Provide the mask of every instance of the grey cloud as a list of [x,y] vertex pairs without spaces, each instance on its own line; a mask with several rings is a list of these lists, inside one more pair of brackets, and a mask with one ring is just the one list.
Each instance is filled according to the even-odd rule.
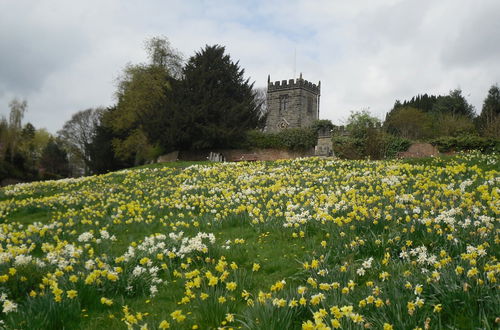
[[500,2],[493,2],[488,6],[482,9],[476,14],[466,19],[461,26],[457,36],[451,40],[448,46],[444,49],[441,59],[444,66],[448,68],[457,67],[463,67],[481,64],[482,63],[498,66],[498,62],[500,57],[500,21],[499,17],[500,9]]
[[[28,6],[21,8],[12,8],[1,15],[0,24],[0,47],[1,51],[0,60],[0,91],[27,94],[39,90],[48,75],[59,69],[66,68],[84,54],[87,45],[87,41],[81,30],[76,26],[59,24],[40,20],[33,16]],[[6,12],[11,13],[6,16]]]
[[362,45],[376,51],[387,44],[396,45],[406,44],[415,42],[415,37],[419,34],[419,30],[429,9],[430,1],[419,1],[407,0],[392,4],[388,4],[360,12],[355,20],[356,24],[355,29],[360,38]]

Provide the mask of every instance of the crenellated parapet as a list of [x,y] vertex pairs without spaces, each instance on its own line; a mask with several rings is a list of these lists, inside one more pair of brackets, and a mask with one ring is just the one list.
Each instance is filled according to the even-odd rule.
[[296,79],[292,79],[279,81],[271,82],[268,76],[268,92],[273,91],[278,91],[294,89],[298,88],[302,88],[311,92],[315,94],[320,95],[321,83],[315,84],[306,80],[301,77]]

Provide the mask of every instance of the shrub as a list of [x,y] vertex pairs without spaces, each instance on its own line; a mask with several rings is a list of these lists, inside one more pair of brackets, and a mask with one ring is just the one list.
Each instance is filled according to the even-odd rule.
[[438,148],[440,152],[461,151],[475,150],[479,150],[484,153],[499,152],[500,150],[500,140],[492,138],[487,138],[471,135],[462,135],[464,136],[454,137],[447,136],[432,140],[430,143]]
[[307,128],[293,128],[274,133],[266,133],[254,130],[248,131],[244,140],[240,147],[252,149],[253,148],[269,148],[293,150],[295,151],[300,150],[306,150],[314,147],[317,142],[317,134],[313,129]]
[[346,159],[360,159],[364,158],[377,159],[390,158],[395,157],[398,152],[406,151],[409,148],[411,141],[407,139],[391,135],[375,129],[367,130],[366,138],[357,138],[350,136],[333,136],[333,150],[338,157]]
[[391,135],[387,134],[385,137],[385,157],[387,158],[391,158],[396,156],[398,152],[402,152],[407,151],[411,144],[411,141],[408,139]]
[[340,158],[347,159],[360,159],[365,157],[364,147],[363,146],[364,144],[362,139],[355,138],[350,136],[335,136],[332,138],[333,146],[333,150],[336,156]]

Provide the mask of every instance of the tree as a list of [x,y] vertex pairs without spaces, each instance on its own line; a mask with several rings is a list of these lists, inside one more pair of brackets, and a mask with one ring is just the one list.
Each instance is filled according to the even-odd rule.
[[474,122],[467,116],[463,115],[459,115],[448,113],[440,113],[431,115],[432,127],[432,136],[436,137],[447,136],[458,136],[466,134],[475,134],[475,129]]
[[9,133],[9,126],[7,121],[3,115],[0,119],[0,161],[3,161],[8,147]]
[[46,178],[57,178],[66,177],[70,175],[70,171],[68,158],[66,152],[62,146],[62,141],[59,139],[50,138],[50,139],[43,151],[40,163],[41,171]]
[[146,48],[149,58],[149,63],[134,65],[128,65],[125,69],[123,74],[118,81],[117,102],[116,109],[109,114],[114,118],[108,122],[115,135],[123,137],[114,139],[113,145],[116,155],[124,160],[135,156],[135,164],[139,164],[146,156],[145,150],[151,149],[154,143],[158,143],[165,139],[165,135],[162,129],[165,123],[169,120],[171,107],[167,101],[171,84],[176,78],[181,76],[182,60],[180,53],[171,47],[167,39],[157,37],[146,41]]
[[389,113],[384,124],[387,131],[392,134],[408,139],[416,140],[430,137],[431,131],[431,119],[429,115],[421,110],[411,107],[401,107]]
[[22,129],[21,136],[18,147],[18,152],[24,157],[25,161],[25,169],[36,172],[43,151],[49,140],[51,136],[49,132],[45,129],[36,129],[31,123],[27,123]]
[[184,77],[179,86],[180,96],[177,110],[183,112],[180,117],[183,134],[178,145],[185,148],[192,149],[218,148],[231,147],[235,142],[243,139],[246,130],[262,126],[263,122],[260,117],[260,108],[255,101],[255,95],[252,89],[254,85],[249,83],[249,79],[244,79],[244,70],[227,55],[224,47],[216,45],[214,46],[207,46],[190,58],[183,71]]
[[467,102],[460,89],[456,89],[450,91],[449,95],[445,96],[439,96],[433,106],[432,112],[440,114],[447,113],[453,116],[464,116],[472,120],[475,116],[474,107]]
[[88,148],[90,160],[89,167],[92,174],[100,174],[128,167],[133,166],[133,159],[124,161],[119,159],[114,153],[112,141],[120,137],[114,134],[114,133],[109,122],[112,118],[111,113],[117,109],[115,108],[108,108],[101,113],[98,124],[95,129],[95,133],[93,139]]
[[478,120],[479,127],[482,134],[483,135],[496,138],[500,138],[500,88],[496,85],[492,85],[489,90],[488,94],[483,103],[481,114],[479,115]]
[[170,43],[166,37],[154,37],[145,41],[145,47],[148,53],[150,60],[150,65],[162,68],[168,71],[168,75],[176,79],[180,79],[182,76],[182,71],[184,59],[182,53],[173,48]]
[[352,111],[347,121],[346,128],[349,133],[352,137],[360,139],[364,139],[367,137],[369,129],[379,127],[381,126],[380,120],[375,117],[371,116],[370,112],[367,110],[362,110],[360,111]]
[[90,159],[88,147],[92,141],[95,133],[95,129],[99,122],[99,117],[103,109],[99,108],[95,109],[89,109],[77,112],[65,123],[63,127],[58,133],[59,138],[63,141],[65,150],[69,155],[73,166],[77,172],[83,171],[84,174],[89,174],[89,165]]
[[254,88],[255,99],[256,105],[261,108],[260,109],[260,114],[261,118],[267,115],[268,108],[267,107],[267,89],[265,88],[256,88],[255,90]]
[[11,164],[14,160],[14,156],[17,150],[18,143],[21,137],[21,128],[22,120],[26,111],[27,105],[27,100],[19,100],[15,97],[9,104],[10,109],[9,122],[9,135],[7,144],[10,151],[10,158]]
[[331,120],[325,119],[321,119],[323,120],[316,120],[311,124],[311,128],[317,133],[324,133],[322,134],[330,133],[334,128],[334,126]]

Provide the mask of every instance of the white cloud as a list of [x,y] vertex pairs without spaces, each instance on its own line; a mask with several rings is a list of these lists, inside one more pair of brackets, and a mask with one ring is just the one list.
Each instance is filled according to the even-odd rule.
[[478,111],[490,85],[500,80],[500,47],[499,20],[495,18],[500,9],[500,2],[493,0],[400,1],[396,0],[374,1],[292,1],[288,0],[243,2],[226,0],[214,2],[202,1],[101,1],[71,2],[60,0],[34,1],[5,1],[0,4],[0,112],[6,116],[8,102],[14,96],[27,97],[29,106],[25,121],[32,121],[36,127],[46,127],[55,133],[74,112],[85,108],[110,105],[114,102],[115,80],[127,62],[135,63],[147,60],[142,44],[146,38],[157,35],[166,35],[173,45],[189,57],[207,44],[223,44],[234,60],[238,60],[257,87],[266,85],[268,73],[272,80],[291,79],[294,71],[312,82],[322,81],[321,116],[338,122],[348,117],[349,111],[367,107],[381,119],[397,99],[409,98],[418,93],[442,94],[460,86]]

